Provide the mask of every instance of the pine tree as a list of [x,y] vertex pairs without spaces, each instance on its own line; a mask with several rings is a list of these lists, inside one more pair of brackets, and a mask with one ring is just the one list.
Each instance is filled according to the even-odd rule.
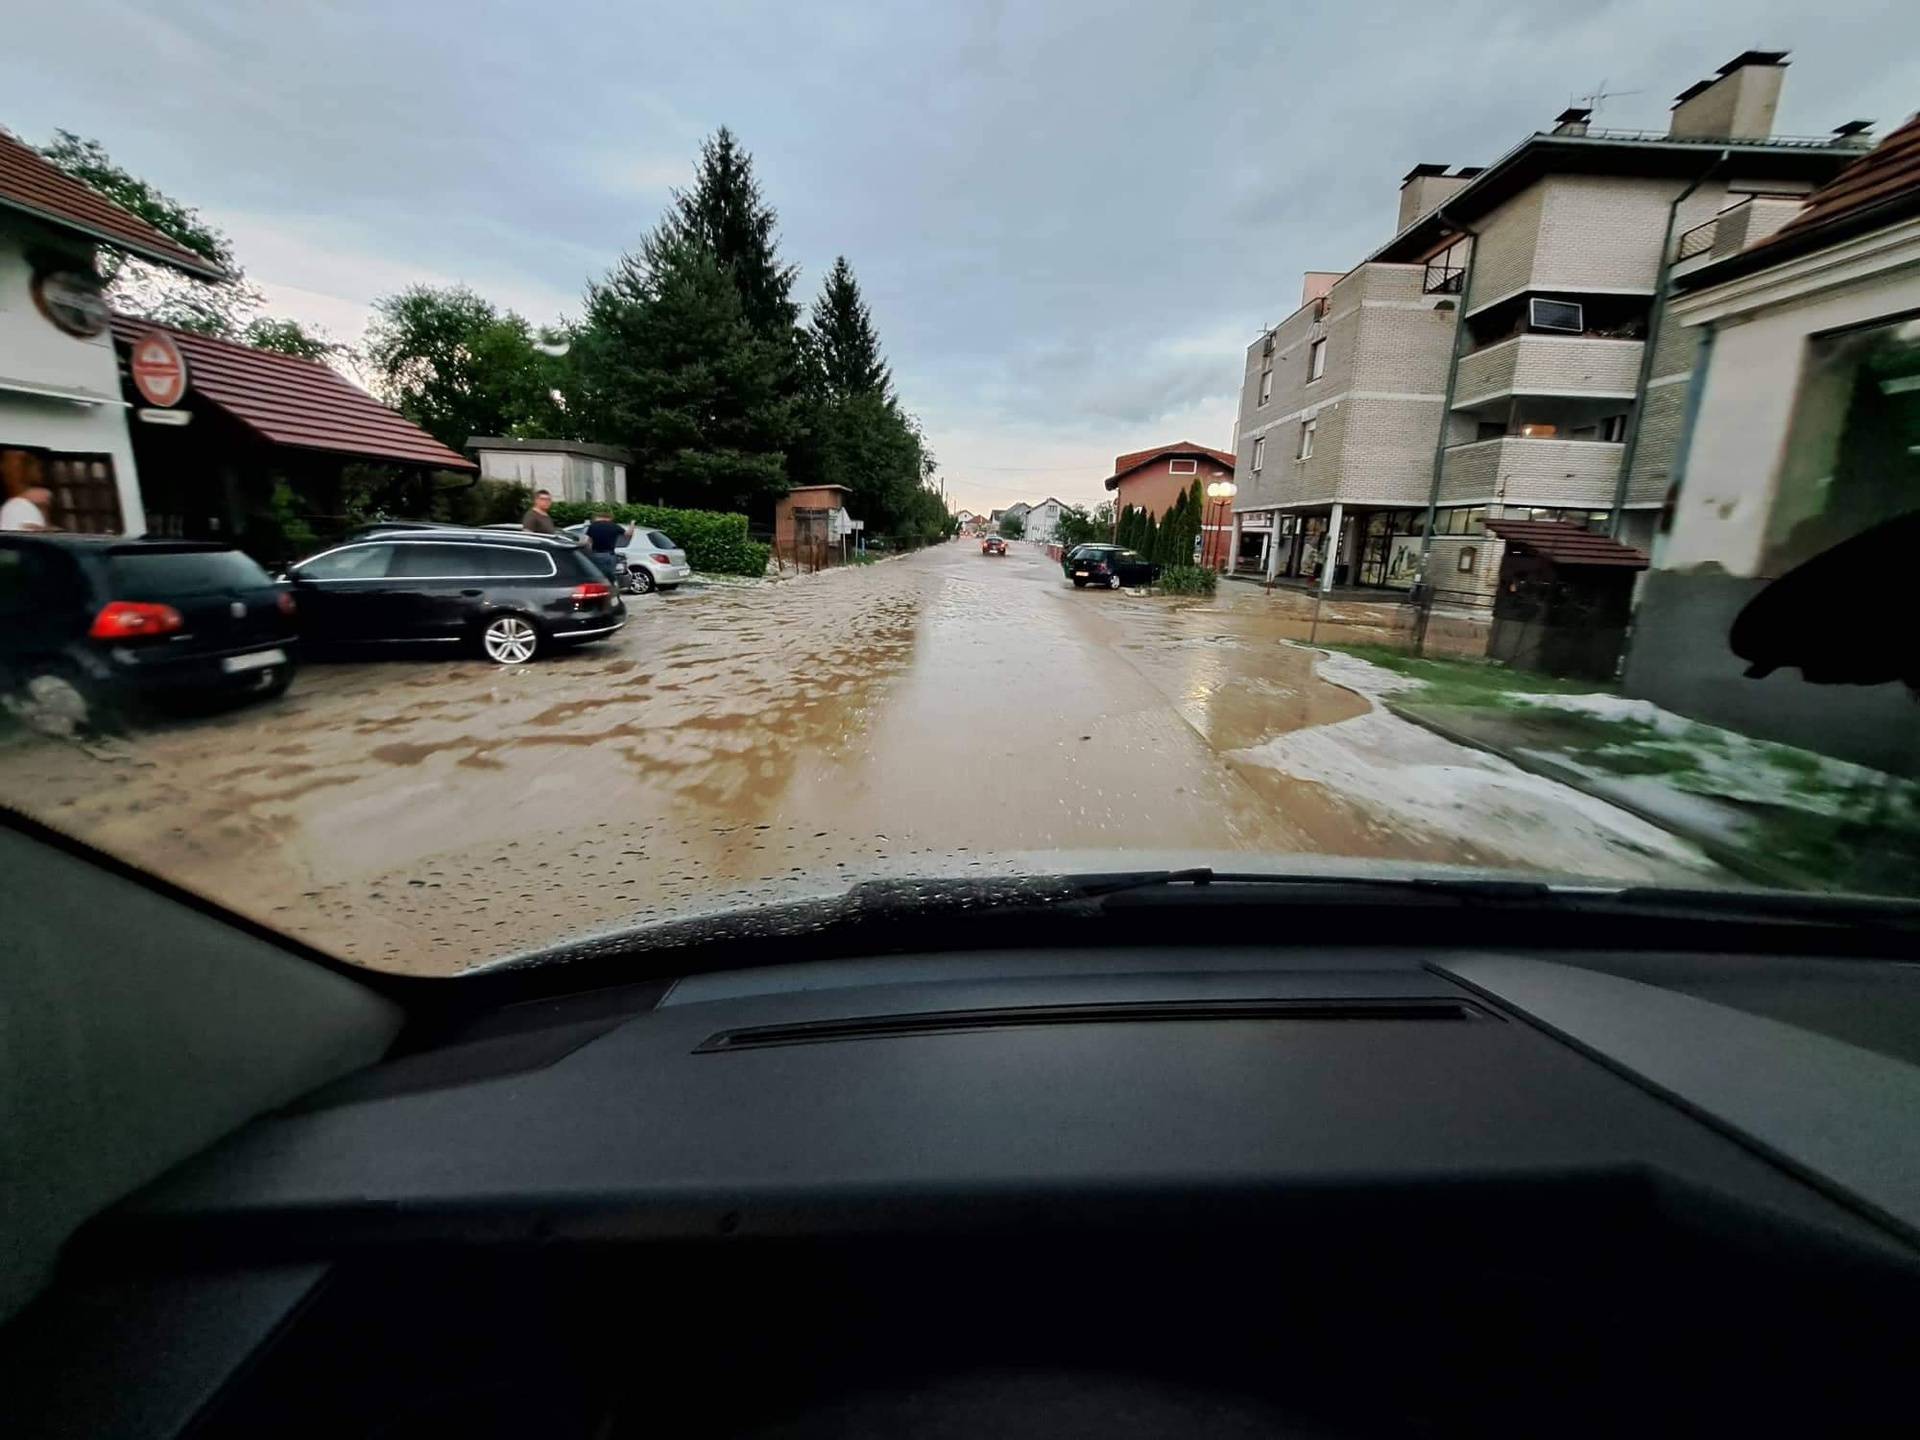
[[782,261],[777,254],[777,214],[761,195],[750,155],[724,125],[702,145],[692,189],[676,193],[670,226],[708,249],[729,275],[740,296],[743,315],[748,325],[764,338],[790,338],[800,314],[791,294],[798,268]]
[[883,359],[871,316],[848,260],[840,255],[828,275],[812,308],[808,331],[809,350],[818,383],[827,398],[837,400],[856,395],[874,395],[892,401],[890,369]]
[[1159,537],[1159,527],[1155,519],[1151,514],[1147,514],[1143,523],[1140,543],[1135,547],[1149,560],[1154,560]]

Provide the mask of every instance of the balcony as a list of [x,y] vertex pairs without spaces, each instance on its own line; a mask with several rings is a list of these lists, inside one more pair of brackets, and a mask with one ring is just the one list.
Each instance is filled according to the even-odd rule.
[[1440,503],[1498,501],[1515,504],[1588,507],[1606,506],[1612,501],[1624,447],[1618,442],[1507,437],[1448,447],[1443,462]]
[[1455,409],[1471,409],[1510,395],[1564,396],[1630,399],[1636,391],[1643,341],[1526,334],[1471,352],[1460,359],[1453,404]]
[[1422,292],[1426,294],[1459,295],[1464,288],[1465,266],[1439,265],[1428,263],[1423,270]]
[[1741,250],[1776,232],[1798,213],[1806,201],[1804,196],[1755,194],[1680,234],[1674,258],[1676,264],[1705,255],[1717,259]]

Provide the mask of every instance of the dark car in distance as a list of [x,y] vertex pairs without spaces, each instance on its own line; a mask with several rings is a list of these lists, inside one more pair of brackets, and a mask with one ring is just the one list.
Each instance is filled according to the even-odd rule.
[[1007,542],[1002,538],[996,536],[986,538],[982,545],[982,553],[986,555],[996,555],[1004,557],[1007,553]]
[[461,646],[502,664],[522,664],[551,649],[603,638],[624,625],[627,611],[612,585],[572,539],[496,530],[436,527],[376,529],[300,562],[287,572],[298,604],[303,638],[318,647],[407,644]]
[[1110,544],[1083,544],[1070,550],[1062,560],[1063,572],[1078,589],[1091,585],[1114,589],[1124,586],[1145,586],[1157,579],[1160,567],[1135,551]]
[[244,553],[220,543],[51,533],[0,533],[0,687],[27,700],[36,710],[77,727],[98,726],[140,699],[235,694],[277,695],[287,689],[296,668],[296,618],[294,597]]

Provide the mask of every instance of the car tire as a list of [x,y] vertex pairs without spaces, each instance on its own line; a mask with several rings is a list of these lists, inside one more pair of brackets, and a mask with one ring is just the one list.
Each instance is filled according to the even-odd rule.
[[536,657],[544,647],[544,640],[538,625],[528,616],[515,612],[505,612],[491,617],[483,623],[478,636],[479,645],[483,656],[497,664],[510,665],[527,663]]
[[630,569],[629,593],[640,595],[651,593],[656,589],[656,584],[650,571],[644,567]]
[[296,669],[296,665],[290,662],[282,666],[277,667],[270,681],[256,693],[256,698],[265,699],[277,699],[285,694],[293,681]]
[[1121,577],[1116,573],[1109,576],[1107,582],[1107,588],[1111,590],[1116,590],[1120,588],[1122,584]]
[[45,664],[29,672],[9,700],[8,708],[34,731],[56,738],[106,733],[120,728],[118,715],[97,686],[69,664]]

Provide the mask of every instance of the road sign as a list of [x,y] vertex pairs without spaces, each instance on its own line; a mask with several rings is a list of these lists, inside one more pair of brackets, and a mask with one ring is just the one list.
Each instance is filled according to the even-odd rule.
[[163,409],[173,408],[184,397],[188,383],[187,362],[172,337],[158,329],[145,333],[134,342],[131,353],[130,372],[136,390],[151,406]]

